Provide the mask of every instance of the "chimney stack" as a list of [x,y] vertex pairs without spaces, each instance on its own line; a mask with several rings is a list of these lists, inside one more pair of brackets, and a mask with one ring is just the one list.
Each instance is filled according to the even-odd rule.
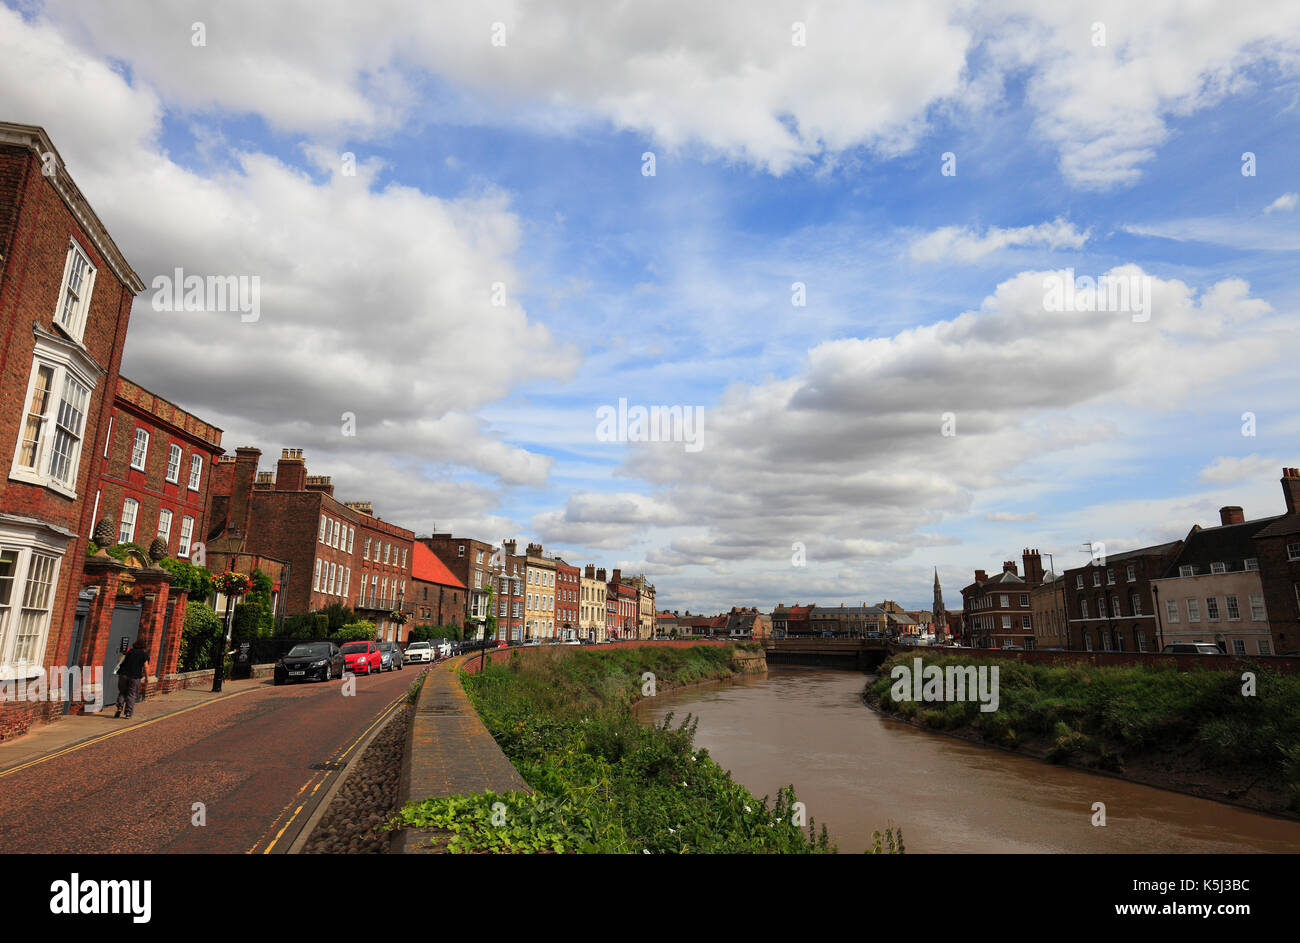
[[976,569],[974,575],[975,582],[980,583],[987,581],[988,577],[986,571],[982,569]]
[[603,568],[598,568],[596,571],[596,577],[597,581],[602,582],[608,582],[606,574],[606,570]]
[[1032,586],[1037,586],[1043,582],[1043,569],[1039,550],[1026,548],[1021,555],[1024,566],[1024,577],[1026,582]]
[[1018,574],[1018,568],[1016,562],[1009,560],[1003,562],[1003,572],[1009,572]]
[[228,525],[239,536],[246,536],[250,495],[253,485],[261,455],[260,449],[253,447],[241,447],[236,449],[235,466],[232,485]]
[[1244,523],[1244,512],[1242,507],[1238,506],[1225,506],[1220,509],[1220,517],[1222,525],[1227,525]]
[[584,566],[584,578],[594,580],[595,578],[595,566],[590,564]]
[[516,556],[517,543],[516,540],[512,539],[503,542],[502,546],[504,551],[507,556]]
[[1283,469],[1282,484],[1287,515],[1300,513],[1300,468],[1291,467]]
[[296,492],[305,490],[306,482],[306,471],[301,449],[287,449],[282,449],[282,454],[277,464],[275,484],[275,490],[279,492]]

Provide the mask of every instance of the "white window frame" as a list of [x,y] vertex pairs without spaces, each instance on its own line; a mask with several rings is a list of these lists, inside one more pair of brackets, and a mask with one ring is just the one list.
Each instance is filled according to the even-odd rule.
[[[80,460],[85,445],[86,421],[96,387],[93,375],[103,371],[78,348],[67,348],[67,341],[41,331],[34,344],[32,364],[22,410],[10,474],[11,479],[48,488],[73,499],[77,497],[76,484],[79,476]],[[60,427],[58,422],[64,391],[70,379],[86,390],[86,400],[81,423],[68,459],[68,473],[66,481],[54,477],[51,471],[53,460],[53,445]],[[23,434],[41,366],[51,368],[49,397],[41,421],[33,466],[20,465],[23,448]]]
[[1292,562],[1300,560],[1300,543],[1289,543],[1287,547],[1288,562]]
[[1210,565],[1210,570],[1211,574],[1222,574],[1226,573],[1227,568],[1225,563],[1221,562],[1212,562]]
[[[164,508],[160,509],[157,536],[163,538],[170,550],[170,534],[174,518],[174,514],[170,509]],[[163,524],[165,514],[166,525],[165,530]]]
[[190,554],[191,542],[193,535],[193,530],[195,519],[191,516],[186,515],[182,517],[181,528],[178,543],[177,558],[188,558]]
[[1261,594],[1248,594],[1248,602],[1251,613],[1251,620],[1259,622],[1266,622],[1267,618],[1264,601],[1264,596]]
[[[44,663],[54,605],[58,601],[61,566],[67,547],[67,540],[44,532],[13,528],[0,528],[0,549],[14,553],[15,561],[8,606],[0,607],[0,680],[33,677]],[[50,560],[48,591],[36,634],[24,636],[33,638],[29,656],[18,662],[14,660],[25,609],[40,613],[42,606],[25,606],[33,561],[38,558]]]
[[326,543],[326,535],[329,525],[329,520],[327,516],[322,514],[320,519],[318,531],[318,543]]
[[[1240,621],[1241,615],[1239,606],[1236,595],[1225,595],[1225,612],[1228,621]],[[1232,615],[1236,609],[1236,616]]]
[[[172,483],[178,483],[181,465],[183,460],[183,450],[181,446],[173,443],[169,448],[168,464],[165,476],[166,481]],[[173,466],[173,457],[175,461]]]
[[115,416],[110,415],[107,430],[103,455],[105,459],[109,458]]
[[353,527],[348,527],[348,532],[346,552],[350,554],[353,552],[353,548],[355,535],[355,531]]
[[[62,276],[53,319],[54,323],[77,343],[82,344],[92,294],[97,273],[97,269],[86,252],[74,238],[70,238],[65,258],[65,268]],[[75,304],[69,311],[66,302],[71,290],[71,278],[76,260],[80,260],[85,266],[81,283],[75,295]]]
[[201,490],[201,486],[203,463],[203,457],[197,453],[191,456],[191,462],[188,481],[188,489],[192,491],[197,491]]
[[[150,438],[149,431],[138,426],[133,434],[132,453],[129,468],[140,471],[145,471],[147,466],[147,460]],[[141,435],[143,435],[143,448],[141,448]],[[137,465],[137,452],[139,456]]]
[[[138,521],[140,504],[138,500],[127,496],[124,500],[119,522],[118,543],[125,543],[134,542],[135,531]],[[132,512],[129,527],[129,532],[124,529],[128,527],[127,516],[127,510],[129,506]]]
[[1220,611],[1217,596],[1210,596],[1205,598],[1207,621],[1220,621]]
[[1199,600],[1195,597],[1186,597],[1187,622],[1200,622],[1200,617]]

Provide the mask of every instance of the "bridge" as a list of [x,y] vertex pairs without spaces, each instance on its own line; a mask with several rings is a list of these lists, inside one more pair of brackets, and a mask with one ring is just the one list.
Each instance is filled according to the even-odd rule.
[[889,655],[886,641],[882,639],[854,638],[836,638],[810,636],[804,637],[770,638],[762,640],[768,664],[815,666],[867,671],[877,668]]

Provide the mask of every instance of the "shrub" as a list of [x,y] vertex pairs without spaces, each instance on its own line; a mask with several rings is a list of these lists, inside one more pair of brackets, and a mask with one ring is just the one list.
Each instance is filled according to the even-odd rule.
[[183,629],[179,645],[178,672],[185,672],[212,668],[218,645],[223,638],[223,624],[221,618],[202,601],[191,601],[186,604]]
[[362,620],[342,626],[332,639],[339,644],[351,641],[366,641],[375,639],[377,632],[375,624],[371,622]]

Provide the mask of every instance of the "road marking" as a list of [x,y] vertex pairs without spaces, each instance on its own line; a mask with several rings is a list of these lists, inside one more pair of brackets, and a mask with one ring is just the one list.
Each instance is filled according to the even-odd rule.
[[[310,802],[312,798],[333,772],[342,776],[346,770],[326,770],[308,780],[299,790],[299,797],[310,785],[311,791],[300,803],[269,843],[260,853],[265,854],[271,853],[277,843]],[[407,695],[405,691],[386,707],[367,728],[338,755],[337,760],[332,758],[327,762],[342,762],[375,727],[388,719],[391,715],[405,700]],[[260,840],[246,853],[255,854]]]
[[258,691],[260,687],[255,687],[206,700],[191,706],[80,742],[63,749],[13,767],[0,771],[0,779],[12,774],[69,754],[78,750],[117,736],[139,730],[158,722],[176,717],[193,710],[199,709],[229,699]]

